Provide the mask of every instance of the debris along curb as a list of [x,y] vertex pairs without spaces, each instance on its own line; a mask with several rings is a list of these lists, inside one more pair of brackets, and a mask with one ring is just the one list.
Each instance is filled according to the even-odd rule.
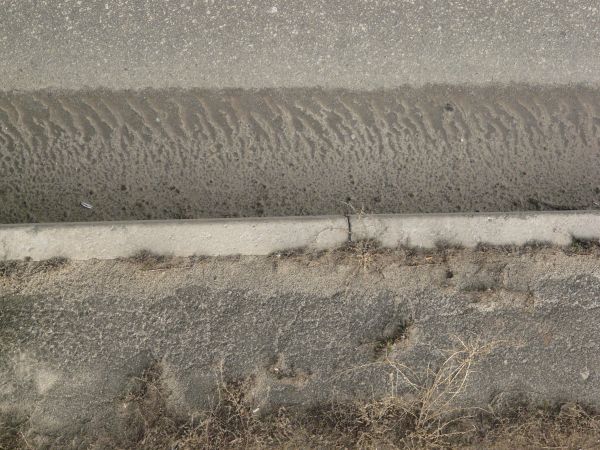
[[0,260],[15,260],[28,258],[39,260],[62,257],[78,260],[128,257],[140,251],[149,251],[156,254],[178,256],[194,256],[267,255],[274,252],[302,248],[318,250],[332,249],[343,245],[348,241],[372,240],[384,247],[392,248],[400,246],[433,248],[441,244],[474,247],[479,244],[520,246],[532,242],[542,242],[559,246],[569,245],[573,239],[600,240],[600,211],[565,211],[557,212],[397,215],[368,215],[305,217],[212,219],[161,221],[144,221],[7,225],[0,225]]
[[400,246],[430,248],[442,245],[453,245],[471,248],[480,244],[520,246],[533,242],[540,242],[560,246],[569,245],[574,239],[591,240],[600,240],[600,211],[553,211],[547,212],[497,213],[404,215],[355,215],[350,217],[351,235],[353,241],[366,240],[374,240],[384,247],[392,248]]
[[326,217],[297,217],[234,219],[211,219],[164,221],[145,221],[8,225],[0,225],[0,260],[16,260],[28,258],[38,261],[60,256],[75,260],[100,259],[112,259],[131,256],[137,252],[146,251],[162,255],[191,256],[265,255],[278,251],[297,248],[308,248],[316,250],[339,247],[348,240],[348,220],[343,216]]

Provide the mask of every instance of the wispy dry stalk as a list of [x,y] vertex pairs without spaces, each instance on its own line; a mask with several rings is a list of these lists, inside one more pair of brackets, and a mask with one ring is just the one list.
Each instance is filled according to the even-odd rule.
[[[488,354],[497,346],[498,342],[483,343],[476,339],[466,340],[456,337],[456,348],[444,352],[446,356],[442,363],[436,368],[429,365],[423,373],[419,373],[399,362],[386,358],[386,362],[393,368],[395,381],[392,385],[392,392],[387,402],[404,411],[409,418],[412,426],[405,439],[405,443],[410,446],[445,447],[450,439],[473,430],[471,426],[464,427],[468,419],[472,418],[474,411],[470,411],[458,406],[457,397],[465,392],[470,377],[477,362]],[[409,389],[409,395],[398,396],[397,389],[400,384]]]
[[[306,410],[295,410],[283,408],[263,416],[255,413],[247,394],[251,391],[252,379],[235,382],[221,380],[219,394],[214,407],[187,417],[180,416],[168,406],[168,391],[162,383],[160,365],[153,366],[137,381],[137,388],[124,399],[130,419],[141,423],[143,432],[122,443],[105,443],[100,448],[164,449],[190,450],[194,449],[349,448],[383,449],[388,448],[430,449],[461,448],[469,449],[598,448],[600,443],[600,416],[577,405],[565,405],[542,409],[525,405],[506,412],[485,411],[460,407],[460,396],[468,390],[471,377],[480,361],[503,341],[482,343],[479,339],[456,339],[453,348],[444,352],[440,363],[422,370],[408,367],[391,359],[390,355],[374,364],[391,367],[392,385],[388,396],[361,403],[343,403]],[[28,449],[33,445],[19,428],[0,443],[0,448]]]

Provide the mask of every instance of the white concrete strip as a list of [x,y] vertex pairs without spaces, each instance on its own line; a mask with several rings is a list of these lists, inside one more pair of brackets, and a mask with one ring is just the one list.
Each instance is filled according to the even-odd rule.
[[[129,257],[143,249],[160,255],[191,256],[267,255],[274,252],[298,248],[322,250],[341,246],[348,241],[348,219],[341,216],[301,217],[151,221],[0,225],[0,260],[25,259],[42,260],[54,257],[65,257],[77,260]],[[352,241],[375,240],[385,247],[392,248],[400,246],[431,248],[442,243],[471,247],[481,243],[495,245],[523,245],[534,240],[561,246],[570,244],[573,238],[600,240],[600,211],[552,212],[404,215],[350,215]]]
[[545,242],[561,246],[570,244],[573,238],[600,240],[600,211],[563,211],[557,212],[450,214],[413,215],[357,215],[349,217],[353,241],[372,239],[389,248],[400,246],[432,248],[441,243],[446,243],[472,248],[481,243],[493,245],[522,245],[534,241]]
[[80,223],[13,225],[0,225],[0,260],[25,259],[42,260],[60,256],[78,260],[129,257],[143,249],[159,254],[179,256],[203,255],[210,256],[243,255],[265,255],[278,251],[296,248],[326,249],[342,246],[348,239],[348,222],[344,216],[330,217],[299,217],[251,219],[225,219]]

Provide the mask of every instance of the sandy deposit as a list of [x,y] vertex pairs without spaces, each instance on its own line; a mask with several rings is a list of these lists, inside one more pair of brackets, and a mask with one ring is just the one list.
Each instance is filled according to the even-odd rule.
[[[433,212],[594,208],[600,200],[600,91],[589,87],[539,87],[515,85],[490,87],[435,86],[367,91],[308,89],[225,90],[49,91],[0,93],[0,223],[21,222],[332,214],[364,209],[374,213]],[[94,209],[83,208],[81,202],[90,203]]]

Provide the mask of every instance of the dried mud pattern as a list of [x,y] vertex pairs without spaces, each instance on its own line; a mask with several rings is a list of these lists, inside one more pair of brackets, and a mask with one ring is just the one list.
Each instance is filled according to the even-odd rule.
[[[9,92],[0,93],[0,223],[28,222],[323,214],[344,212],[347,204],[377,213],[589,208],[600,203],[600,91],[589,87],[536,87],[515,85],[477,88],[436,86],[370,91],[304,89],[230,90],[57,91]],[[95,206],[90,210],[80,207],[82,200]]]

